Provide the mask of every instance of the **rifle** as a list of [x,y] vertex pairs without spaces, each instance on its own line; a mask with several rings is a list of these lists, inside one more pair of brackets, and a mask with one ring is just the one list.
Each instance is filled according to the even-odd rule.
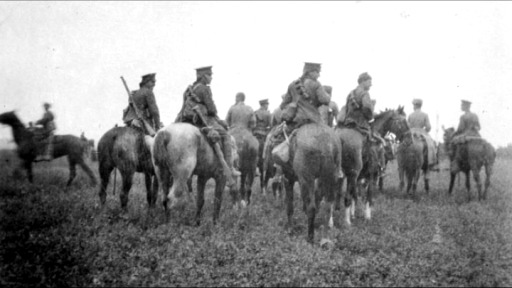
[[126,82],[122,75],[121,77],[121,79],[128,94],[130,105],[132,105],[133,109],[134,109],[137,116],[138,120],[142,122],[145,129],[148,133],[149,135],[153,137],[156,133],[152,126],[142,117],[142,112],[138,110],[137,106],[134,103],[132,98],[132,94],[131,94]]

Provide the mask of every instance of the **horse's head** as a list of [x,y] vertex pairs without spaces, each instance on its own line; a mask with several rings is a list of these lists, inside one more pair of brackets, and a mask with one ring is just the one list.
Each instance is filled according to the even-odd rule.
[[0,123],[7,125],[11,125],[11,126],[15,124],[21,123],[18,117],[16,116],[15,111],[9,111],[11,112],[7,112],[0,114]]
[[379,135],[384,135],[390,132],[396,135],[400,139],[405,132],[409,131],[409,127],[406,118],[406,116],[403,110],[403,106],[399,106],[396,110],[391,109],[387,109],[380,113],[375,116],[375,120],[373,126],[374,130],[381,134]]
[[455,128],[452,127],[445,129],[443,125],[443,132],[444,130],[443,139],[444,143],[448,145],[451,141],[455,132]]

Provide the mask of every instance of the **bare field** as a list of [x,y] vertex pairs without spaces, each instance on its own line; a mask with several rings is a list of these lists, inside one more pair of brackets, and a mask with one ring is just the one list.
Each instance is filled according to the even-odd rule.
[[[17,161],[10,151],[3,151],[0,156],[0,202],[1,208],[0,285],[5,286],[231,286],[512,286],[512,160],[497,159],[488,199],[484,202],[467,202],[463,176],[450,198],[447,194],[448,171],[431,174],[431,192],[426,196],[421,181],[416,202],[397,190],[398,180],[395,161],[389,166],[384,191],[376,195],[372,221],[367,221],[359,214],[351,227],[343,226],[343,211],[336,211],[335,229],[328,229],[327,205],[322,205],[316,225],[315,245],[306,243],[306,217],[301,209],[301,200],[296,186],[294,224],[291,230],[284,230],[286,219],[284,204],[270,195],[264,197],[260,194],[258,180],[253,187],[253,203],[248,210],[233,210],[229,193],[224,193],[220,222],[214,227],[211,219],[213,207],[213,179],[208,184],[201,226],[192,226],[196,203],[189,203],[180,211],[172,211],[169,222],[165,219],[160,196],[155,213],[148,214],[142,175],[137,175],[130,195],[128,215],[123,215],[119,207],[120,176],[117,176],[116,195],[112,191],[113,176],[108,190],[107,207],[102,211],[99,206],[98,187],[91,187],[86,176],[80,169],[76,180],[68,190],[64,188],[69,173],[65,159],[35,165],[35,184],[28,184],[24,176],[14,168]],[[472,179],[473,200],[477,198]],[[97,176],[97,163],[91,164]]]

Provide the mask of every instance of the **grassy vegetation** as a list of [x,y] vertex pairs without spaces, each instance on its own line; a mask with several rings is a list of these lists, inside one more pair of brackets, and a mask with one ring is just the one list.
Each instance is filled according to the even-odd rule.
[[208,183],[201,227],[192,226],[195,209],[194,203],[190,203],[180,211],[172,211],[169,222],[164,216],[160,198],[157,210],[147,214],[143,177],[137,175],[130,196],[128,216],[121,213],[118,196],[121,182],[118,175],[116,196],[112,194],[112,185],[108,190],[107,207],[102,211],[98,205],[97,187],[91,187],[86,176],[80,171],[75,182],[69,190],[64,188],[68,176],[67,163],[63,160],[35,165],[35,184],[31,185],[15,171],[15,157],[6,151],[0,155],[1,170],[0,179],[0,286],[193,286],[482,286],[512,286],[512,197],[511,160],[497,160],[492,187],[487,201],[467,203],[463,178],[451,197],[446,196],[448,175],[436,172],[431,175],[431,193],[426,196],[420,184],[419,201],[413,201],[396,190],[398,180],[394,163],[390,166],[385,191],[377,195],[372,220],[368,222],[360,214],[349,229],[342,224],[343,213],[337,212],[334,230],[326,229],[328,218],[327,205],[323,205],[318,218],[315,245],[306,243],[306,217],[301,210],[301,201],[297,190],[293,229],[283,230],[286,219],[284,203],[269,196],[265,198],[255,188],[253,205],[246,211],[232,209],[229,193],[224,194],[220,223],[216,226],[211,225],[213,181]]

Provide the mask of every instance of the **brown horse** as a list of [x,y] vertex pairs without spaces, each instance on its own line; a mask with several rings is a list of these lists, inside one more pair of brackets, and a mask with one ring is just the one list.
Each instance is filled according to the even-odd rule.
[[240,195],[241,195],[242,205],[245,206],[245,203],[249,204],[252,192],[252,188],[258,159],[259,143],[256,137],[247,129],[238,127],[234,127],[227,132],[235,139],[238,156],[239,171],[241,172]]
[[272,135],[276,133],[278,126],[274,126],[268,134],[264,143],[264,148],[262,152],[262,167],[260,170],[260,187],[263,195],[266,195],[266,189],[270,180],[272,187],[272,192],[273,196],[277,199],[282,198],[283,194],[283,189],[285,178],[282,172],[281,173],[282,169],[275,166],[275,162],[272,158],[271,151],[272,149],[270,148]]
[[[470,172],[472,172],[477,187],[478,195],[478,200],[486,200],[488,189],[490,185],[493,168],[496,156],[496,152],[493,146],[482,138],[476,139],[468,139],[465,143],[461,144],[459,149],[462,149],[461,157],[458,161],[459,171],[450,171],[450,183],[448,193],[451,195],[455,178],[458,172],[463,172],[466,176],[466,186],[468,194],[468,201],[471,201],[470,184]],[[444,133],[444,142],[450,152],[449,155],[451,161],[453,161],[455,156],[455,150],[453,146],[452,141],[455,130],[454,128],[443,129]],[[486,179],[483,194],[482,191],[482,186],[480,176],[480,171],[483,165],[485,168]]]
[[[357,183],[364,166],[368,167],[369,171],[373,171],[375,164],[371,161],[376,161],[377,157],[365,157],[363,162],[363,151],[375,151],[372,149],[364,149],[367,144],[367,137],[354,128],[350,128],[338,125],[334,131],[341,141],[342,147],[342,168],[347,180],[347,186],[345,196],[345,222],[349,227],[351,224],[351,217],[355,217],[355,207],[357,199],[357,191],[358,187]],[[403,121],[403,107],[400,107],[396,110],[387,110],[376,115],[374,120],[371,125],[373,131],[380,135],[384,135],[388,132],[397,133],[400,129],[399,123]],[[365,219],[371,220],[371,207],[373,204],[373,192],[376,180],[376,173],[368,173],[368,188],[366,192],[365,211]],[[336,195],[336,203],[338,204],[341,194],[341,188]],[[331,219],[328,224],[332,227],[333,223],[332,218],[332,207],[331,210]]]
[[423,174],[425,191],[428,195],[429,189],[429,177],[428,150],[426,142],[424,142],[423,137],[420,133],[416,133],[408,127],[407,123],[405,121],[404,126],[408,128],[402,133],[397,135],[397,139],[401,142],[398,147],[396,156],[397,160],[399,175],[399,187],[400,191],[403,191],[405,179],[407,180],[406,194],[410,194],[412,189],[412,195],[415,196],[420,175]]
[[314,237],[314,222],[322,197],[326,197],[327,201],[334,204],[335,189],[337,181],[337,173],[341,159],[341,143],[334,133],[333,129],[327,125],[314,123],[309,123],[300,127],[297,131],[295,136],[290,138],[290,159],[286,165],[282,166],[283,172],[287,180],[285,184],[288,222],[288,226],[291,227],[294,208],[294,194],[293,187],[295,182],[299,181],[303,205],[303,209],[308,218],[308,241],[313,243]]
[[132,128],[128,127],[114,127],[106,132],[100,139],[98,143],[98,150],[99,172],[101,180],[101,186],[99,192],[100,203],[104,205],[106,201],[106,191],[110,178],[111,172],[117,167],[122,177],[122,192],[120,196],[121,207],[126,210],[128,202],[128,195],[132,185],[133,177],[135,172],[144,173],[147,196],[147,201],[150,208],[154,207],[156,201],[158,188],[158,182],[152,178],[154,174],[150,151],[145,142],[143,133]]
[[[215,179],[214,209],[213,216],[213,222],[216,223],[219,217],[223,194],[226,181],[222,166],[214,150],[206,138],[198,128],[188,123],[174,123],[164,128],[160,129],[153,140],[146,136],[147,142],[152,142],[151,147],[152,158],[154,165],[156,174],[161,186],[164,198],[163,203],[165,209],[173,208],[181,202],[182,195],[187,192],[192,175],[197,175],[197,191],[196,204],[197,206],[195,220],[197,225],[200,225],[201,212],[204,202],[204,195],[206,182],[211,178]],[[232,190],[232,197],[236,191]],[[170,208],[167,202],[171,202]],[[233,154],[236,154],[233,148]]]
[[[33,182],[32,164],[37,156],[38,146],[41,145],[36,139],[35,133],[27,129],[23,123],[19,119],[13,111],[0,114],[0,123],[11,126],[14,139],[18,147],[17,150],[18,155],[23,161],[23,165],[27,172],[28,178],[30,182]],[[97,181],[93,173],[84,160],[83,156],[86,149],[86,147],[79,137],[72,135],[55,135],[53,141],[53,159],[58,158],[63,156],[67,156],[69,164],[70,174],[67,183],[68,187],[76,176],[76,165],[78,164],[90,178],[93,185],[96,185]]]

